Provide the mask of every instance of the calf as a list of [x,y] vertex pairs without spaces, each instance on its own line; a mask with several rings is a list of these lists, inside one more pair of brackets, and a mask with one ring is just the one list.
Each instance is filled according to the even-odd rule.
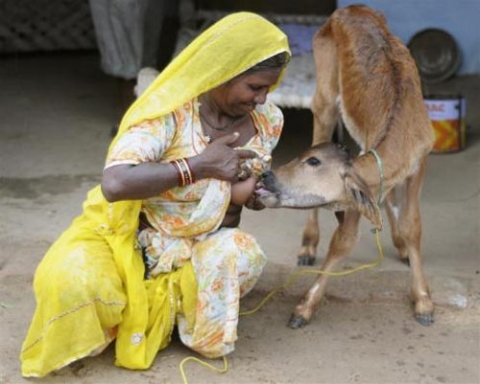
[[[423,325],[432,325],[434,308],[427,283],[422,270],[421,253],[421,235],[422,229],[419,205],[421,189],[426,169],[426,159],[433,146],[434,134],[423,99],[420,81],[416,65],[407,48],[389,32],[385,18],[379,12],[364,6],[355,5],[336,10],[313,38],[313,48],[316,67],[316,89],[312,103],[314,119],[313,147],[288,164],[265,174],[258,190],[261,200],[267,207],[312,208],[304,233],[302,247],[298,260],[299,265],[313,265],[320,236],[317,211],[320,206],[335,211],[339,223],[321,268],[331,272],[351,251],[356,241],[360,217],[364,215],[378,228],[382,225],[378,205],[383,202],[387,212],[393,240],[401,259],[408,260],[412,271],[411,291],[415,318]],[[302,327],[310,321],[314,310],[324,294],[328,276],[320,275],[294,311],[289,324],[292,328]],[[360,155],[352,159],[343,148],[330,142],[338,121],[342,122],[345,128],[360,148]]]

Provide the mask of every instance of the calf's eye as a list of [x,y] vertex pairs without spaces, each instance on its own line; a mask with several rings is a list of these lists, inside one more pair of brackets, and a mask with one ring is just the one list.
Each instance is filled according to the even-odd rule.
[[311,166],[317,166],[321,164],[321,162],[318,158],[314,157],[309,157],[306,161],[307,164]]

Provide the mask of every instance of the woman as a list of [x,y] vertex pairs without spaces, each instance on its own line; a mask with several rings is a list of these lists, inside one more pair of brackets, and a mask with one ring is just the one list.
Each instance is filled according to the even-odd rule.
[[232,351],[235,343],[240,298],[250,290],[258,278],[265,262],[265,256],[253,238],[237,228],[243,204],[256,210],[254,186],[257,177],[269,166],[270,154],[278,141],[283,123],[281,111],[266,100],[267,93],[279,82],[290,55],[286,36],[272,24],[258,15],[242,12],[225,17],[198,37],[165,69],[125,115],[118,134],[111,144],[101,185],[90,191],[81,214],[53,245],[37,269],[34,282],[37,308],[21,352],[23,376],[43,376],[80,358],[100,353],[111,341],[116,340],[116,365],[133,369],[147,369],[159,350],[167,346],[175,325],[184,344],[206,357],[220,357]]

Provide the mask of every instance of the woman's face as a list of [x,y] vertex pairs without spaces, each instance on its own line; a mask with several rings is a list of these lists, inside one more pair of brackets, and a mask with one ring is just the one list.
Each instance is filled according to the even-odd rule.
[[233,116],[241,116],[249,113],[255,109],[256,105],[265,103],[268,92],[271,87],[276,84],[281,73],[281,69],[275,69],[271,70],[263,70],[249,74],[244,74],[236,77],[212,91],[212,95],[217,105],[223,113]]

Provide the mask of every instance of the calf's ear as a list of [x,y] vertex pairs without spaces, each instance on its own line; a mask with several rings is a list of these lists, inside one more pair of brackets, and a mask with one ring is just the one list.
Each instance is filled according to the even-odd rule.
[[383,226],[381,214],[379,207],[368,186],[361,177],[356,174],[352,169],[345,170],[344,179],[345,190],[348,199],[352,206],[372,223],[375,229],[382,230]]

